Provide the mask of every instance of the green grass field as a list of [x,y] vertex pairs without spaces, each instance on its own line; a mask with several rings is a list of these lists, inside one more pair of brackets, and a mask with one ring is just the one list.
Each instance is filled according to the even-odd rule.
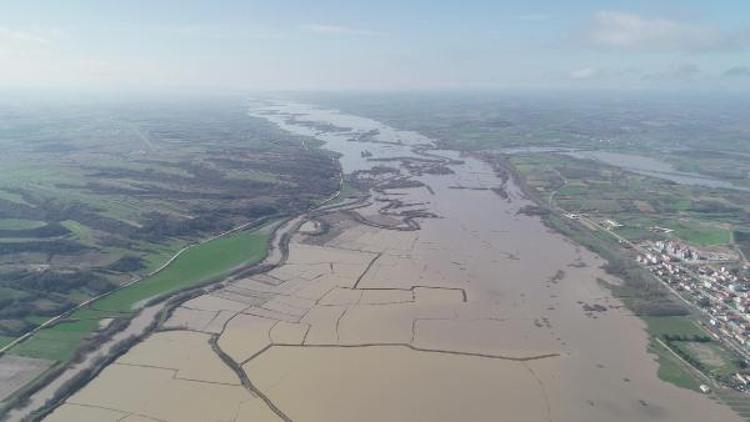
[[16,338],[5,336],[0,336],[0,348],[4,347],[12,342]]
[[695,323],[691,317],[687,316],[669,316],[663,317],[645,316],[641,318],[647,323],[649,333],[654,336],[660,337],[664,335],[681,336],[691,337],[696,335],[701,336],[707,336],[708,334],[704,329]]
[[655,236],[646,228],[635,226],[625,225],[625,226],[614,229],[614,232],[623,237],[633,242],[639,242],[645,240],[650,239]]
[[30,296],[30,293],[21,290],[4,287],[0,286],[0,297],[3,297],[13,299],[21,299]]
[[224,274],[238,266],[252,264],[261,260],[267,252],[268,235],[264,234],[247,232],[241,232],[212,241],[190,249],[185,252],[163,270],[129,287],[114,293],[95,303],[94,307],[99,310],[126,312],[132,310],[135,305],[145,300],[202,283],[212,278]]
[[23,199],[23,196],[17,193],[11,192],[0,188],[0,198],[14,203],[25,205],[31,205]]
[[[143,242],[138,245],[139,249],[149,251],[143,258],[145,267],[137,273],[144,275],[149,274],[156,270],[166,262],[171,257],[181,249],[186,246],[187,246],[188,242],[181,240],[176,240],[163,244],[155,244]],[[123,250],[121,253],[126,254],[128,250]]]
[[[735,372],[739,370],[732,356],[725,350],[713,341],[705,342],[683,341],[672,341],[671,347],[679,349],[683,352],[688,354],[704,366],[705,370],[716,376]],[[686,338],[699,337],[708,337],[709,333],[692,320],[691,316],[671,316],[669,317],[642,317],[648,326],[648,330],[651,335],[657,337],[668,335]],[[694,377],[690,374],[679,375],[676,367],[672,369],[667,362],[663,375],[667,376],[665,380],[677,380],[684,384],[684,378]],[[666,358],[674,360],[678,363],[674,357],[664,354]],[[666,350],[655,350],[657,354],[661,352],[670,353]]]
[[673,342],[673,346],[678,348],[691,356],[703,365],[705,371],[709,372],[714,376],[721,376],[734,373],[740,370],[735,361],[729,353],[724,350],[717,344],[713,342],[685,342],[680,341]]
[[750,229],[746,228],[741,229],[733,231],[733,239],[735,243],[741,250],[746,257],[750,257]]
[[701,246],[710,246],[730,243],[731,239],[731,233],[727,230],[712,226],[695,223],[688,223],[680,221],[668,221],[663,224],[669,228],[673,229],[676,236],[685,241],[691,243]]
[[46,223],[42,221],[35,220],[21,219],[9,218],[0,219],[0,229],[5,230],[13,230],[32,229],[44,226]]
[[728,244],[732,242],[732,236],[730,231],[721,227],[713,225],[701,223],[689,220],[684,220],[660,218],[654,218],[638,214],[628,214],[620,216],[622,223],[626,226],[616,229],[617,233],[631,240],[637,241],[646,238],[655,236],[649,232],[649,229],[654,226],[669,228],[673,230],[672,236],[680,239],[686,242],[699,246],[710,246]]
[[[737,372],[739,368],[734,357],[717,343],[710,341],[706,342],[688,341],[671,341],[670,346],[674,351],[688,354],[693,359],[702,365],[701,372],[714,377],[720,377]],[[698,391],[699,384],[706,382],[698,376],[668,349],[652,339],[650,350],[656,354],[659,365],[658,375],[660,379],[678,386]],[[649,333],[654,337],[658,338],[666,335],[686,338],[701,337],[706,337],[710,334],[700,326],[689,316],[670,316],[668,317],[641,317],[647,324]]]
[[121,316],[125,316],[131,314],[132,312],[103,311],[86,307],[87,308],[82,308],[76,311],[71,315],[69,319],[74,320],[94,320],[99,321],[105,318],[111,318]]
[[27,316],[25,319],[26,321],[36,325],[39,325],[45,322],[51,318],[49,316],[35,315],[30,315],[32,316]]
[[12,352],[13,354],[56,361],[65,361],[71,358],[83,339],[98,327],[98,321],[92,320],[86,321],[78,321],[64,322],[42,330],[31,339],[13,347]]
[[[665,347],[652,340],[650,350],[657,355],[657,360],[659,364],[658,376],[662,380],[679,386],[697,391],[700,384],[705,382],[692,372],[684,363]],[[656,339],[666,335],[687,338],[709,336],[709,333],[696,323],[692,317],[688,316],[675,316],[657,317],[647,316],[642,318],[647,325],[649,334]],[[672,347],[679,347],[703,363],[708,369],[714,369],[715,362],[702,359],[693,352],[696,348],[709,349],[714,352],[715,356],[721,356],[722,360],[726,357],[726,352],[711,342],[706,343],[684,342],[672,342]],[[730,365],[732,360],[728,359],[720,365]]]
[[71,231],[77,240],[84,244],[90,245],[93,244],[94,240],[92,231],[89,227],[72,220],[66,220],[61,223],[64,227]]
[[699,391],[699,386],[704,382],[687,369],[683,363],[667,349],[659,343],[653,342],[649,348],[657,357],[657,361],[659,365],[657,376],[662,380],[680,387],[695,391]]

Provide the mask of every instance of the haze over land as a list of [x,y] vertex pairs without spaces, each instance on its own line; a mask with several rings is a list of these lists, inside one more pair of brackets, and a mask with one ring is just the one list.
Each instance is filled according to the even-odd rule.
[[0,419],[11,421],[458,421],[750,421],[750,181],[750,4],[728,1],[540,1],[517,6],[501,2],[203,1],[113,2],[8,1],[0,7],[0,329]]
[[32,2],[15,0],[4,2],[0,22],[0,86],[7,89],[54,88],[75,92],[113,92],[122,94],[170,91],[235,92],[239,89],[265,90],[372,90],[568,88],[583,89],[595,88],[746,91],[750,86],[750,62],[746,59],[750,44],[749,3],[735,0],[598,1],[584,0],[562,2],[549,0],[511,4],[486,0],[462,1],[393,1],[366,2],[337,0],[269,2],[226,0],[208,2],[178,0],[113,2],[37,0]]

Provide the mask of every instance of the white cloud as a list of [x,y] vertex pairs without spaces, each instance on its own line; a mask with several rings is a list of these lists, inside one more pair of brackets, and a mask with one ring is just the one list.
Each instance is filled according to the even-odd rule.
[[374,36],[380,36],[385,34],[380,32],[369,30],[336,25],[311,24],[301,26],[304,30],[312,33],[326,35],[351,35]]
[[667,69],[654,72],[647,72],[642,75],[642,79],[646,81],[673,82],[686,82],[694,80],[696,77],[700,76],[701,72],[700,68],[696,65],[692,63],[685,63],[681,64],[670,65]]
[[[20,29],[0,26],[0,57],[7,61],[11,58],[24,57],[29,57],[40,54],[44,54],[53,48],[55,38],[53,33],[49,31],[45,31],[26,29]],[[2,65],[7,66],[7,64]]]
[[742,65],[737,65],[739,66],[734,66],[726,70],[722,74],[722,76],[727,77],[750,77],[750,67]]
[[676,63],[665,66],[660,66],[646,69],[635,67],[622,68],[614,67],[583,67],[573,70],[567,75],[569,80],[584,82],[612,82],[628,84],[638,83],[667,84],[682,84],[699,80],[705,82],[716,77],[716,75],[704,73],[699,66],[693,63],[685,62],[687,63]]
[[685,24],[666,19],[658,18],[648,19],[635,14],[611,11],[603,11],[596,14],[588,35],[588,40],[596,46],[614,48],[650,51],[682,51],[695,52],[734,49],[743,47],[743,38],[737,34],[729,34],[713,27]]
[[13,48],[33,45],[40,46],[50,44],[50,39],[46,36],[35,31],[21,30],[4,27],[0,27],[0,48]]
[[107,59],[86,54],[70,54],[66,48],[69,41],[64,32],[50,28],[16,28],[0,27],[0,86],[46,85],[95,84],[103,82],[117,82],[125,80],[141,70],[131,59],[127,64],[114,62]]
[[573,71],[569,75],[571,79],[576,80],[587,80],[596,78],[601,76],[601,70],[591,67],[585,67],[583,68],[577,69]]
[[529,22],[539,22],[546,21],[552,18],[550,17],[552,16],[545,14],[527,14],[525,15],[521,15],[516,17],[517,20]]

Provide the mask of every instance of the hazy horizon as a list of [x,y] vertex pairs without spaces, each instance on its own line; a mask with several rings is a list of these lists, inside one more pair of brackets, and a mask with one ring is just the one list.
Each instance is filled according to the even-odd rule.
[[439,91],[525,89],[591,89],[746,92],[750,87],[750,60],[746,58],[750,40],[750,4],[726,0],[708,3],[700,1],[614,1],[538,2],[512,6],[489,1],[397,2],[389,0],[375,3],[334,1],[310,2],[281,1],[270,3],[223,0],[216,2],[136,1],[127,3],[80,1],[5,2],[0,19],[0,90],[83,90],[91,92],[176,91],[362,90],[367,91],[435,90]]

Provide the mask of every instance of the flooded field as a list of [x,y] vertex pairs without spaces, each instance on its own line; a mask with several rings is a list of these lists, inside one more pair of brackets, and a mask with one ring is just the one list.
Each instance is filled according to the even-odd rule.
[[268,272],[237,280],[182,304],[159,330],[117,360],[49,416],[48,421],[117,420],[209,421],[291,420],[308,421],[396,420],[545,421],[732,421],[741,419],[709,397],[659,381],[655,357],[647,353],[647,338],[643,322],[628,311],[596,279],[618,283],[600,269],[602,260],[547,229],[538,218],[522,215],[518,210],[529,204],[511,178],[503,181],[487,163],[449,151],[427,151],[432,142],[421,135],[391,129],[377,122],[302,105],[254,104],[252,113],[269,118],[287,130],[326,140],[326,148],[339,152],[346,173],[358,173],[372,184],[368,198],[325,209],[298,224],[283,264]]

